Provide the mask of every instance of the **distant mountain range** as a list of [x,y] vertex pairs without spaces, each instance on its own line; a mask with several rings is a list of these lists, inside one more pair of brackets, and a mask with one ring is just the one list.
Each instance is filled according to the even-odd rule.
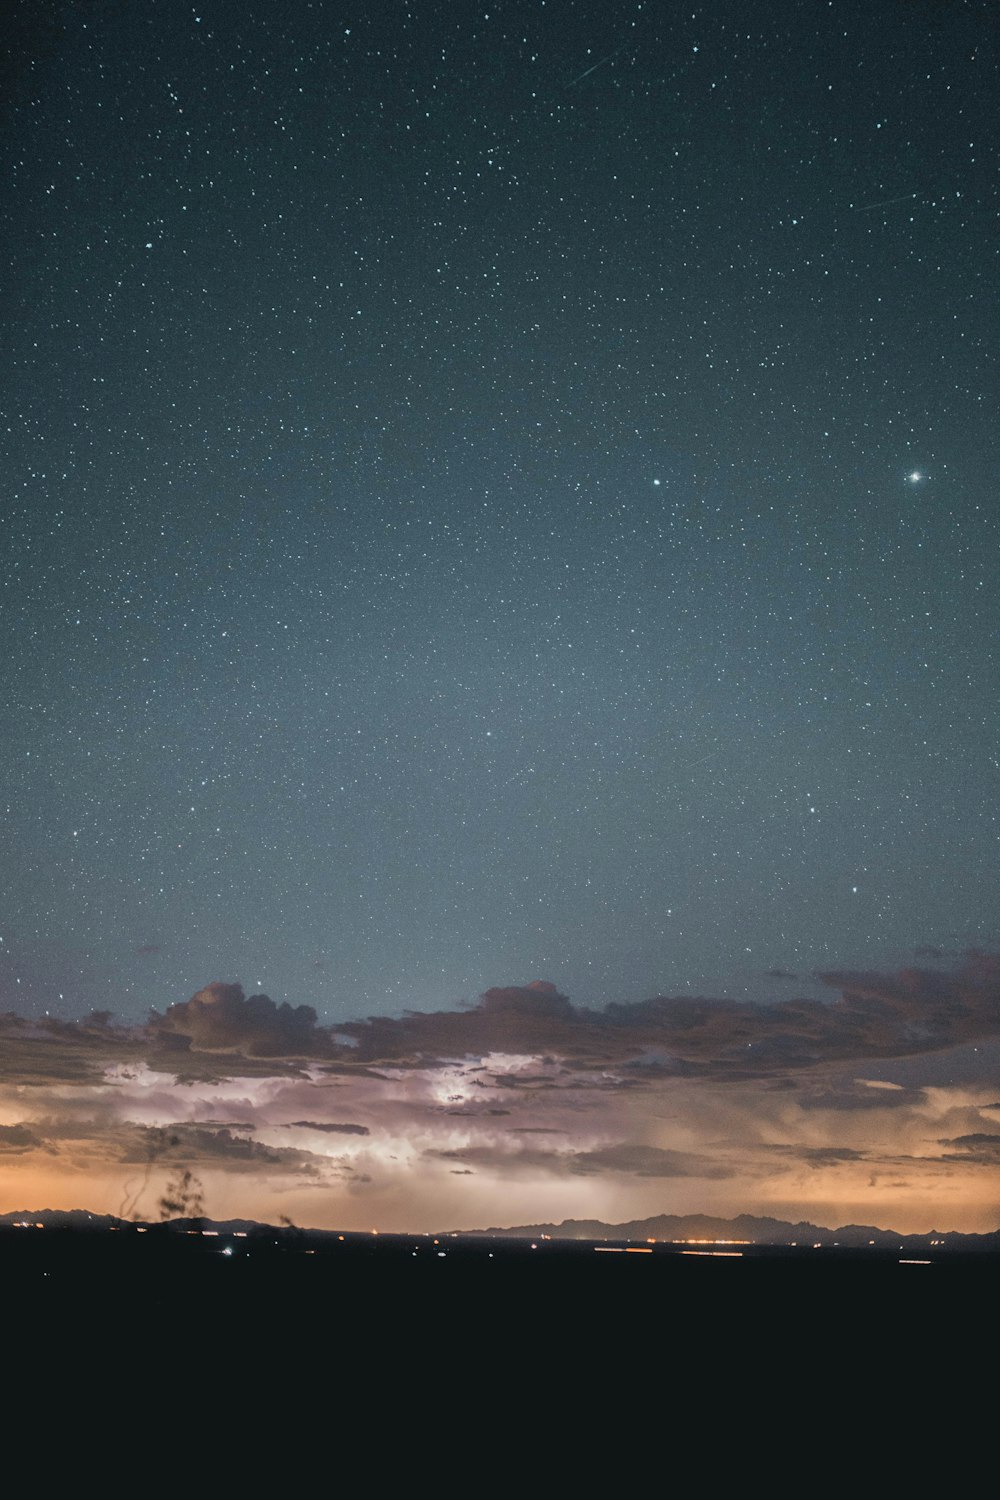
[[[497,1237],[511,1239],[536,1239],[544,1237],[554,1240],[673,1242],[738,1242],[769,1246],[810,1246],[922,1250],[982,1251],[1000,1255],[1000,1230],[981,1234],[935,1231],[924,1234],[905,1234],[868,1225],[847,1225],[833,1230],[807,1222],[792,1223],[772,1218],[743,1215],[730,1219],[701,1215],[662,1215],[612,1225],[598,1220],[571,1220],[475,1230],[440,1231],[456,1237]],[[267,1233],[291,1233],[319,1238],[338,1235],[338,1231],[308,1230],[264,1224],[254,1220],[176,1220],[169,1223],[137,1223],[111,1215],[94,1214],[84,1210],[21,1211],[0,1215],[0,1227],[29,1224],[48,1228],[105,1231],[116,1229],[197,1229],[209,1233],[255,1236]]]
[[743,1215],[730,1219],[701,1215],[662,1215],[613,1225],[597,1220],[565,1220],[558,1224],[536,1224],[481,1230],[474,1233],[503,1237],[549,1237],[553,1239],[676,1242],[746,1242],[761,1245],[833,1246],[888,1249],[941,1247],[953,1250],[980,1249],[994,1253],[1000,1252],[1000,1230],[982,1234],[934,1231],[924,1234],[905,1234],[868,1225],[849,1225],[831,1230],[808,1222],[791,1223],[772,1218]]
[[167,1222],[124,1219],[114,1215],[94,1213],[78,1209],[68,1211],[46,1209],[39,1211],[17,1211],[0,1215],[0,1226],[30,1225],[51,1229],[68,1229],[100,1231],[116,1229],[178,1229],[197,1228],[209,1233],[230,1234],[255,1234],[286,1229],[290,1226],[273,1226],[250,1220],[236,1219],[225,1221],[216,1221],[208,1219],[179,1219]]

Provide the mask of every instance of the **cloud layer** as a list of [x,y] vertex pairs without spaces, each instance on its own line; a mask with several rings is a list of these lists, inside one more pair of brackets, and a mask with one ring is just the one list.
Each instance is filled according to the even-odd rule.
[[279,1005],[234,983],[215,982],[136,1027],[101,1014],[76,1022],[0,1017],[0,1154],[5,1164],[2,1210],[59,1206],[154,1212],[162,1178],[183,1163],[203,1178],[208,1211],[343,1227],[428,1228],[573,1217],[634,1218],[644,1213],[757,1211],[837,1223],[853,1218],[905,1228],[993,1228],[1000,1216],[993,1185],[1000,1141],[1000,955],[971,953],[948,970],[920,967],[891,974],[832,971],[820,975],[831,999],[780,998],[766,1007],[713,998],[663,997],[583,1011],[547,982],[488,990],[473,1007],[322,1027],[310,1006]]

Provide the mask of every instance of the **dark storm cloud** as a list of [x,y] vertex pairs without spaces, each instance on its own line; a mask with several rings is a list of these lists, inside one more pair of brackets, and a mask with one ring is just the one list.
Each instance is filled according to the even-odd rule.
[[[797,998],[759,1005],[725,999],[661,997],[629,1004],[611,1003],[599,1012],[577,1009],[550,984],[488,990],[476,1007],[465,1011],[409,1014],[399,1019],[376,1017],[340,1028],[356,1040],[358,1061],[385,1066],[423,1066],[446,1057],[513,1053],[554,1058],[583,1072],[624,1066],[650,1054],[654,1064],[680,1075],[739,1081],[799,1071],[823,1063],[906,1057],[940,1051],[961,1043],[1000,1036],[1000,956],[974,953],[951,973],[911,968],[892,974],[830,970],[816,977],[839,996],[829,1002]],[[504,1081],[513,1088],[528,1085],[528,1078],[509,1073]],[[531,1080],[536,1087],[556,1087],[551,1076]]]
[[602,1071],[608,1064],[602,1062],[600,1073],[596,1068],[575,1073],[568,1067],[560,1067],[555,1075],[511,1073],[504,1072],[491,1075],[487,1080],[475,1080],[476,1086],[523,1092],[528,1094],[548,1092],[565,1093],[622,1092],[642,1087],[644,1080],[639,1078],[622,1077]]
[[643,1144],[622,1143],[585,1151],[563,1150],[546,1150],[536,1147],[520,1146],[515,1149],[487,1144],[444,1150],[429,1150],[423,1154],[427,1158],[460,1163],[507,1174],[528,1170],[539,1170],[559,1176],[625,1175],[646,1178],[701,1178],[724,1179],[735,1175],[728,1167],[692,1153],[677,1152]]
[[430,1149],[422,1153],[425,1159],[460,1163],[469,1166],[498,1171],[505,1175],[537,1170],[563,1175],[571,1170],[572,1152],[547,1151],[539,1148],[519,1147],[515,1150],[490,1144],[485,1144],[446,1149]]
[[773,1143],[760,1148],[769,1153],[791,1157],[811,1167],[821,1168],[842,1163],[851,1163],[868,1159],[868,1153],[851,1148],[834,1146],[818,1147],[801,1146],[794,1144]]
[[[10,1084],[95,1083],[109,1065],[148,1064],[182,1082],[302,1071],[310,1061],[348,1077],[387,1080],[390,1072],[431,1068],[447,1060],[515,1056],[533,1060],[524,1070],[491,1068],[475,1083],[524,1095],[648,1089],[666,1078],[708,1078],[723,1082],[768,1081],[777,1085],[818,1065],[917,1057],[1000,1036],[1000,956],[976,953],[951,971],[911,968],[892,974],[832,970],[817,976],[837,996],[829,1001],[794,998],[760,1005],[727,999],[665,997],[585,1011],[548,983],[489,989],[472,1008],[367,1019],[325,1029],[310,1006],[279,1005],[263,994],[247,996],[237,983],[215,982],[139,1027],[117,1026],[106,1013],[96,1013],[79,1022],[0,1017],[0,1081]],[[857,1096],[857,1108],[899,1108],[892,1091],[867,1089]],[[855,1086],[837,1085],[841,1097],[811,1104],[850,1110]],[[454,1101],[463,1112],[472,1108],[467,1100]]]
[[5,1126],[0,1126],[0,1154],[16,1154],[41,1146],[43,1143],[41,1139],[25,1126],[20,1124]]
[[348,1123],[333,1123],[304,1120],[289,1122],[279,1127],[287,1129],[296,1128],[307,1129],[326,1133],[359,1136],[366,1136],[370,1134],[369,1127],[360,1124]]
[[486,1107],[472,1108],[441,1108],[438,1112],[449,1117],[482,1118],[505,1116],[510,1114],[510,1110]]
[[279,1006],[263,993],[246,997],[240,984],[216,981],[206,986],[187,1001],[171,1005],[162,1016],[154,1012],[149,1028],[160,1037],[181,1038],[192,1050],[214,1053],[230,1053],[259,1058],[325,1057],[334,1051],[329,1032],[318,1027],[315,1009],[305,1005],[294,1007],[283,1001]]
[[576,1153],[572,1157],[571,1171],[578,1174],[586,1174],[612,1172],[629,1174],[641,1177],[674,1178],[702,1177],[721,1179],[733,1176],[733,1171],[727,1167],[692,1154],[668,1150],[648,1145],[625,1143],[589,1151]]
[[889,1110],[911,1108],[921,1103],[925,1096],[922,1089],[897,1087],[891,1088],[872,1088],[857,1084],[845,1084],[823,1089],[814,1093],[801,1090],[797,1102],[802,1110],[830,1110],[868,1112],[875,1110]]
[[310,1176],[316,1175],[329,1161],[306,1151],[282,1147],[270,1147],[226,1129],[212,1130],[180,1123],[171,1127],[168,1150],[163,1149],[162,1132],[155,1128],[133,1127],[122,1142],[120,1162],[146,1165],[150,1160],[182,1161],[187,1165],[200,1167],[218,1165],[229,1171],[257,1172],[261,1170],[277,1170]]
[[28,1020],[9,1013],[0,1017],[0,1082],[10,1085],[46,1086],[54,1083],[85,1084],[99,1082],[109,1062],[140,1062],[146,1052],[142,1028],[114,1026],[106,1013],[100,1012],[80,1021],[68,1022],[53,1018]]
[[477,1005],[467,1010],[429,1013],[408,1013],[401,1018],[373,1017],[338,1028],[356,1041],[359,1060],[426,1065],[429,1060],[468,1055],[524,1053],[536,1056],[552,1051],[552,1038],[562,1039],[580,1015],[554,985],[539,980],[526,986],[494,988],[484,992]]
[[945,1155],[942,1160],[969,1162],[996,1167],[1000,1165],[1000,1134],[975,1132],[948,1139],[939,1140],[939,1144],[958,1149]]

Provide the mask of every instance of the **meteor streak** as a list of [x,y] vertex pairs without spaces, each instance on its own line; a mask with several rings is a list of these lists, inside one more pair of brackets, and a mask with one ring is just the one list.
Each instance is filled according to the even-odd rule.
[[865,205],[860,206],[854,211],[861,212],[869,211],[889,206],[906,201],[911,201],[919,198],[922,194],[915,192],[902,195],[886,200],[881,200]]

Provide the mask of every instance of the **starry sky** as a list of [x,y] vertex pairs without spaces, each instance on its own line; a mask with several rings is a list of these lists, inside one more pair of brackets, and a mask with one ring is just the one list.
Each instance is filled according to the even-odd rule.
[[[0,1142],[24,1171],[44,1157],[48,1192],[117,1208],[124,1164],[160,1159],[147,1133],[183,1122],[187,1149],[231,1209],[278,1163],[303,1221],[414,1223],[401,1162],[443,1174],[426,1210],[473,1224],[508,1213],[658,1211],[682,1178],[693,1208],[814,1205],[817,1213],[899,1211],[916,1228],[940,1205],[956,1227],[994,1227],[999,1210],[983,1185],[1000,1143],[998,770],[999,10],[988,0],[657,0],[502,0],[498,3],[21,0],[9,7],[2,93],[3,505],[0,1006],[24,1047],[0,1079]],[[766,1014],[786,1029],[762,1070],[726,1071]],[[634,1037],[635,1055],[590,1034],[598,1014]],[[854,1018],[853,1044],[817,1022],[815,1006]],[[761,1090],[795,1095],[797,1113],[764,1116]],[[499,1098],[530,1096],[535,1113],[499,1123]],[[771,1156],[725,1155],[752,1127]],[[173,1084],[166,1036],[185,1053],[186,1085]],[[697,1056],[679,1041],[687,1025],[708,1029]],[[414,1041],[408,1012],[438,1018]]]

